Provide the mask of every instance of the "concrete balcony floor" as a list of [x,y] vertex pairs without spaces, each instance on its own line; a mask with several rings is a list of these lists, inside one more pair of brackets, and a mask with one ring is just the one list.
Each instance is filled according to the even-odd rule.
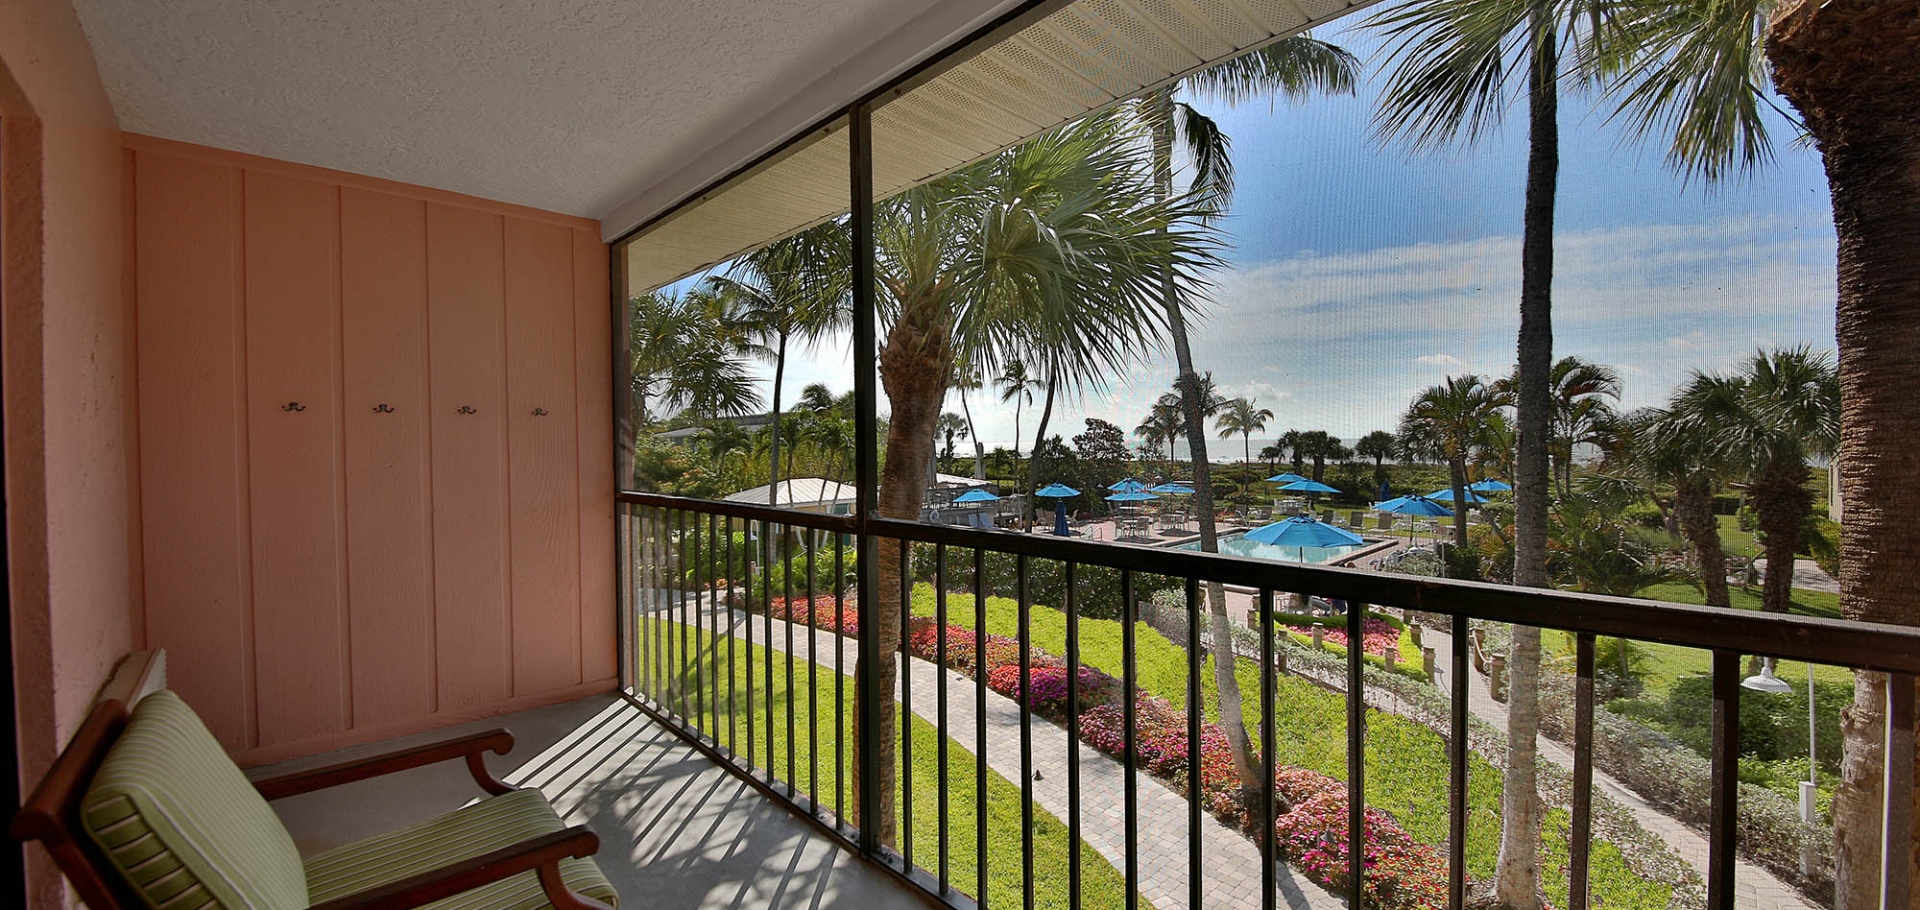
[[[451,732],[505,727],[517,737],[509,756],[487,756],[495,773],[516,785],[539,787],[570,823],[588,824],[603,842],[597,860],[628,906],[660,910],[758,910],[762,908],[926,908],[925,900],[837,845],[832,839],[764,797],[623,700],[609,695],[488,719],[418,737],[408,737],[257,769],[254,774],[276,773],[382,751]],[[314,853],[454,810],[481,795],[461,763],[449,762],[274,802],[303,855]]]

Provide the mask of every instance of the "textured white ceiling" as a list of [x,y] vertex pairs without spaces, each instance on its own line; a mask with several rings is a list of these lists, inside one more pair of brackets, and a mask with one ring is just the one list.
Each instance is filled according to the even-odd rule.
[[979,22],[1007,0],[184,0],[74,0],[123,129],[597,218],[650,197],[671,201]]

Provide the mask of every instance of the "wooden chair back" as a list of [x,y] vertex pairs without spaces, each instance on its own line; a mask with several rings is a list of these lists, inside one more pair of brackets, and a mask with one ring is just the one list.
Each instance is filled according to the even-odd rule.
[[8,834],[17,841],[39,841],[90,910],[134,910],[144,906],[87,834],[80,819],[80,807],[90,783],[127,724],[132,703],[164,685],[164,653],[159,651],[136,652],[123,660],[99,694],[88,717],[13,818]]

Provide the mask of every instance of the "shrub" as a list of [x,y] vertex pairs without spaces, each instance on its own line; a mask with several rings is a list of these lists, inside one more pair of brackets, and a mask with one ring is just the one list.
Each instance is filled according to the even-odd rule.
[[[1401,628],[1381,617],[1369,615],[1362,619],[1363,652],[1381,657],[1389,652],[1398,650],[1401,633]],[[1344,623],[1327,626],[1324,632],[1324,640],[1343,647],[1347,647],[1347,631]],[[1311,626],[1297,623],[1288,623],[1288,629],[1304,634],[1310,633]]]
[[[1068,671],[1062,662],[1051,656],[1037,659],[1030,667],[1031,705],[1035,711],[1057,718],[1066,716],[1068,706]],[[1078,672],[1079,704],[1082,711],[1109,702],[1118,694],[1119,682],[1112,677],[1093,668],[1082,666]],[[994,668],[989,675],[989,687],[1019,702],[1022,697],[1018,665],[1012,664]]]

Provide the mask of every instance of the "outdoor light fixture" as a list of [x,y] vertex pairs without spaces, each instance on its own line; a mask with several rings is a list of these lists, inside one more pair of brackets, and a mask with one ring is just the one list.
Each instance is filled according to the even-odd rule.
[[1788,694],[1792,692],[1791,686],[1775,675],[1775,658],[1768,657],[1764,659],[1760,674],[1742,680],[1741,686],[1746,689],[1775,694]]

